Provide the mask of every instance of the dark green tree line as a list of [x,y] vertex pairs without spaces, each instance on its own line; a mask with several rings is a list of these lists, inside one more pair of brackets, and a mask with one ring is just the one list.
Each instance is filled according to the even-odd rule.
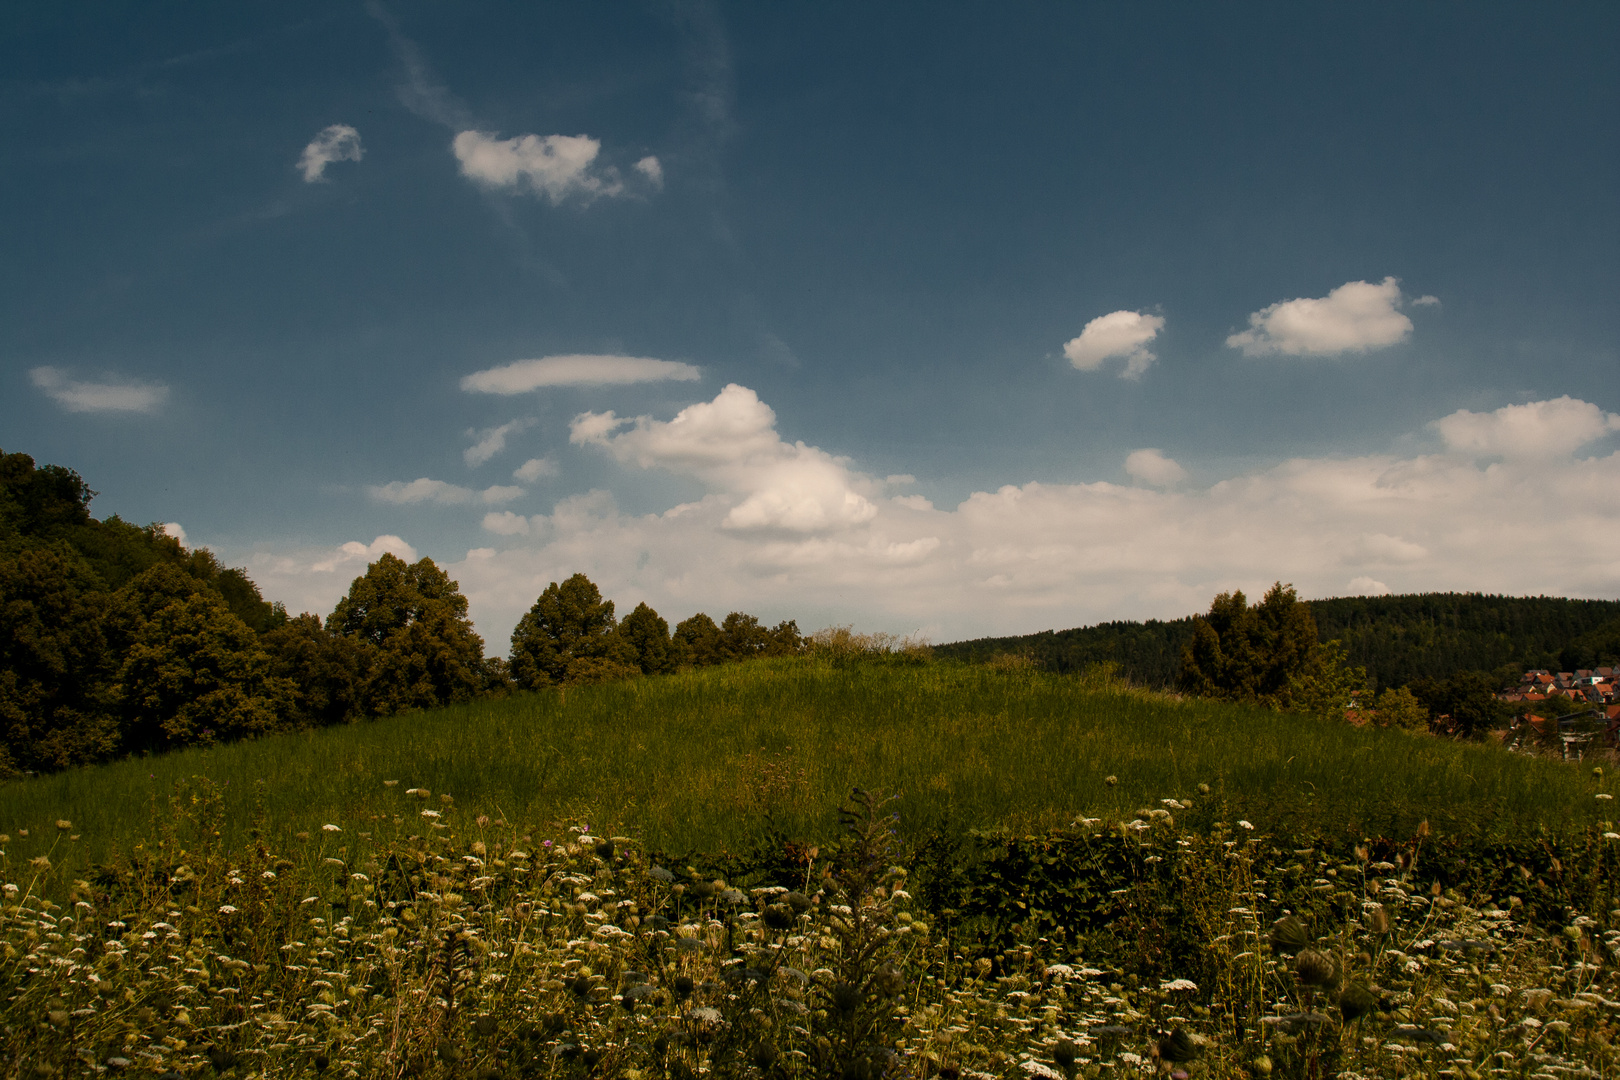
[[88,509],[96,493],[73,471],[0,451],[0,776],[65,768],[125,755],[345,722],[466,701],[482,695],[672,672],[681,668],[799,652],[805,644],[791,620],[768,629],[751,615],[732,611],[721,625],[699,614],[674,629],[644,602],[618,623],[613,604],[581,573],[547,587],[513,634],[511,662],[486,655],[458,585],[429,558],[410,563],[386,553],[357,577],[326,620],[309,613],[290,618],[281,606],[267,602],[244,570],[224,566],[205,548],[186,549],[158,525],[134,526],[114,516],[98,521]]

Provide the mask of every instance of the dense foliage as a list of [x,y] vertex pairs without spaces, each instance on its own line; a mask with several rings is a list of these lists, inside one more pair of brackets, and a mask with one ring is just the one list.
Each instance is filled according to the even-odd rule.
[[1318,658],[1319,646],[1316,624],[1307,605],[1299,601],[1294,588],[1277,583],[1258,604],[1251,607],[1242,591],[1218,594],[1207,615],[1193,618],[1193,634],[1183,649],[1179,674],[1181,688],[1197,696],[1283,708],[1294,703],[1296,684]]
[[[1049,671],[1072,672],[1097,664],[1114,664],[1121,675],[1140,686],[1176,686],[1193,693],[1312,712],[1354,696],[1382,723],[1417,730],[1442,717],[1444,731],[1475,736],[1506,723],[1516,710],[1494,696],[1529,669],[1576,670],[1620,662],[1620,601],[1452,594],[1336,598],[1283,605],[1272,599],[1275,588],[1261,604],[1249,608],[1241,593],[1218,596],[1208,614],[1174,621],[1122,622],[1009,638],[988,638],[934,646],[936,655],[980,662],[999,656],[1021,656]],[[1298,685],[1305,694],[1290,692],[1288,681],[1315,667]],[[1538,706],[1543,712],[1559,712],[1563,706],[1555,701]],[[1283,626],[1284,606],[1296,625]],[[1313,653],[1303,643],[1321,641]]]
[[[1493,671],[1507,664],[1517,669],[1575,670],[1620,662],[1620,600],[1581,600],[1551,597],[1511,597],[1470,593],[1439,593],[1376,597],[1350,597],[1308,601],[1321,639],[1343,642],[1347,663],[1364,668],[1376,687],[1406,686],[1421,678],[1444,679],[1459,671]],[[1138,685],[1160,687],[1176,685],[1183,649],[1193,633],[1194,616],[1170,621],[1120,621],[1022,636],[978,639],[933,646],[938,655],[976,661],[1002,654],[1026,654],[1045,669],[1057,672],[1080,671],[1095,663],[1116,662],[1122,675]]]
[[327,619],[308,613],[290,618],[282,607],[266,602],[243,569],[225,567],[205,548],[186,549],[159,525],[133,526],[114,516],[97,521],[88,510],[95,493],[73,471],[0,451],[0,777],[60,769],[134,753],[152,752],[441,706],[525,688],[588,682],[801,650],[804,644],[792,621],[766,631],[754,617],[733,611],[720,627],[704,614],[681,625],[710,633],[671,634],[667,622],[643,603],[618,627],[612,606],[582,574],[548,587],[513,636],[513,662],[486,656],[457,584],[429,558],[411,564],[386,553],[357,579]]

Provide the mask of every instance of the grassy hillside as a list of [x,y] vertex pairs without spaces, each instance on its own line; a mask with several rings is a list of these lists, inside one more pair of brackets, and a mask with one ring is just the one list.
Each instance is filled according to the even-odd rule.
[[[523,697],[33,778],[1,786],[0,1071],[8,1075],[316,1076],[737,1078],[973,1074],[992,1077],[1140,1075],[1144,1059],[1197,1060],[1208,1078],[1432,1075],[1460,1060],[1474,1077],[1520,1055],[1533,1022],[1537,1064],[1571,1075],[1581,1062],[1615,1069],[1609,954],[1620,955],[1620,928],[1613,927],[1616,844],[1593,826],[1613,804],[1592,772],[1473,745],[1145,694],[1079,678],[947,663],[833,663],[800,657]],[[817,847],[771,863],[760,840],[769,820]],[[845,829],[833,812],[855,784],[901,793],[898,802],[855,805]],[[964,836],[969,826],[1001,827],[967,854],[919,840]]]
[[[1401,686],[1421,678],[1442,679],[1461,670],[1492,670],[1505,665],[1570,671],[1616,660],[1620,639],[1620,601],[1441,593],[1377,597],[1347,597],[1310,601],[1321,639],[1343,641],[1350,663],[1365,667],[1378,686]],[[934,646],[941,657],[973,661],[1004,653],[1026,653],[1049,672],[1074,672],[1100,662],[1118,662],[1123,676],[1141,686],[1170,686],[1176,682],[1181,650],[1191,634],[1192,617],[1167,621],[1119,622],[1012,637],[979,639]]]
[[1539,828],[1585,827],[1603,815],[1588,772],[1483,746],[1326,723],[1222,704],[1167,699],[1075,678],[950,664],[857,663],[790,658],[499,700],[30,778],[0,786],[0,821],[11,866],[47,851],[63,876],[107,857],[163,825],[179,783],[188,803],[217,788],[222,838],[229,846],[246,839],[257,806],[278,838],[338,820],[385,819],[421,807],[403,794],[413,787],[452,797],[457,809],[538,827],[564,819],[635,834],[657,849],[744,849],[764,834],[768,817],[784,832],[812,841],[836,832],[835,807],[854,785],[901,794],[902,833],[916,836],[933,827],[1039,829],[1086,816],[1127,819],[1139,808],[1175,796],[1279,828],[1333,835],[1408,835],[1421,819],[1442,830],[1505,836]]

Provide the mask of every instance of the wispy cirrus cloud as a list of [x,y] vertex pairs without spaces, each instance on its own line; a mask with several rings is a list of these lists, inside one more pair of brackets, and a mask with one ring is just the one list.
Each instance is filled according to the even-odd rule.
[[149,414],[158,410],[168,398],[169,389],[166,385],[109,377],[101,381],[77,380],[55,367],[41,366],[29,371],[32,384],[69,412],[96,413],[128,413]]
[[470,374],[461,379],[460,388],[468,392],[514,395],[551,387],[622,385],[662,381],[696,381],[702,377],[700,369],[684,362],[615,355],[571,354],[521,360]]
[[498,426],[486,429],[469,431],[468,436],[475,439],[474,444],[463,451],[463,458],[468,467],[476,467],[485,463],[505,450],[508,436],[520,433],[533,426],[536,421],[532,418],[519,418]]
[[324,180],[325,169],[331,163],[345,161],[359,162],[364,154],[359,133],[354,127],[343,124],[333,124],[323,129],[304,149],[297,166],[302,171],[304,182],[313,183]]
[[[1228,336],[1226,346],[1240,349],[1248,356],[1277,355],[1302,356],[1365,352],[1398,344],[1410,336],[1414,327],[1410,319],[1399,310],[1403,301],[1398,279],[1388,276],[1378,284],[1362,281],[1347,282],[1321,298],[1301,298],[1276,303],[1249,315],[1250,329]],[[1439,304],[1436,297],[1424,296],[1413,302],[1423,306]]]

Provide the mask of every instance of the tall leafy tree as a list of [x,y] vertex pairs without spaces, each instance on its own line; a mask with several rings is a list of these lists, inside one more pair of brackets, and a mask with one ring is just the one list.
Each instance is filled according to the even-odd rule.
[[272,659],[274,673],[294,682],[296,710],[300,726],[323,726],[357,719],[362,713],[362,680],[374,647],[358,638],[328,631],[318,616],[305,612],[264,633],[260,639]]
[[677,624],[673,636],[678,654],[677,661],[682,666],[706,666],[721,663],[725,658],[722,648],[721,628],[705,613],[700,612]]
[[474,631],[468,615],[468,603],[453,580],[429,558],[410,564],[387,552],[357,578],[327,620],[327,632],[360,642],[361,708],[368,715],[385,715],[468,700],[485,689],[488,679],[482,640]]
[[740,612],[730,612],[719,628],[718,654],[726,661],[737,661],[755,657],[793,655],[803,650],[803,640],[795,621],[786,620],[770,628],[763,626],[757,617]]
[[106,616],[110,599],[86,566],[69,552],[50,549],[22,551],[13,557],[0,556],[0,777],[20,771],[46,771],[93,762],[111,756],[120,746],[120,731],[112,700],[113,655],[106,639]]
[[1260,604],[1250,607],[1242,591],[1218,594],[1207,615],[1194,619],[1192,636],[1183,649],[1179,681],[1182,689],[1198,696],[1254,703],[1278,709],[1290,705],[1293,683],[1309,670],[1318,642],[1316,625],[1308,606],[1299,600],[1293,587],[1278,582],[1266,593]]
[[618,634],[613,602],[602,597],[598,587],[580,572],[561,583],[551,582],[516,626],[511,641],[510,674],[516,685],[526,689],[573,683],[602,681],[634,675],[639,669],[633,644]]
[[115,616],[122,660],[115,689],[123,715],[125,749],[152,750],[273,732],[288,727],[294,716],[294,684],[272,673],[271,659],[252,630],[229,609],[221,597],[170,563],[150,567],[118,592]]
[[643,601],[619,623],[618,632],[633,653],[637,666],[643,674],[652,675],[665,673],[675,669],[677,656],[667,621]]
[[735,611],[728,614],[720,625],[719,653],[725,661],[733,662],[763,655],[771,644],[770,630],[761,625],[757,617],[744,613]]

